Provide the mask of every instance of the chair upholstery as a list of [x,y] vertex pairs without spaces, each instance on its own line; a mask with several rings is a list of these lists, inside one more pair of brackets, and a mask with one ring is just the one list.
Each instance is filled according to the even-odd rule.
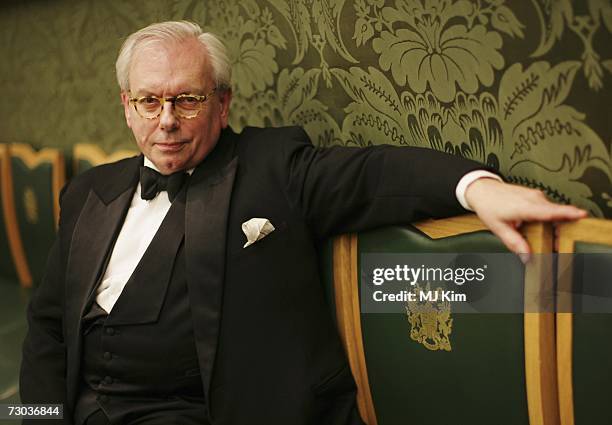
[[81,143],[73,145],[73,171],[75,176],[89,169],[102,164],[114,162],[126,158],[140,154],[138,151],[126,149],[115,151],[107,155],[99,146],[92,144]]
[[[334,240],[334,286],[338,326],[358,387],[358,404],[363,420],[369,424],[389,425],[412,423],[420,425],[459,424],[492,424],[503,414],[504,424],[558,424],[554,338],[554,313],[498,314],[452,314],[451,350],[432,350],[411,339],[407,315],[386,313],[361,314],[359,295],[359,262],[362,254],[370,253],[451,252],[473,253],[482,252],[507,252],[504,246],[473,216],[462,217],[418,223],[413,227],[391,227],[353,235],[344,235]],[[552,245],[552,232],[547,225],[526,225],[525,234],[535,252],[550,252]],[[499,285],[512,285],[521,289],[524,282],[539,282],[543,270],[535,264],[525,267],[517,260],[513,267],[518,271],[507,276],[520,276],[520,281],[503,281]]]
[[[563,311],[557,313],[557,347],[560,414],[562,425],[606,425],[612,423],[612,411],[609,406],[610,396],[610,383],[612,379],[612,314],[579,312],[580,305],[568,305],[578,300],[565,299]],[[600,287],[610,285],[610,274],[605,281],[583,282],[584,276],[578,272],[583,265],[584,257],[574,256],[571,266],[567,265],[569,258],[565,254],[605,253],[612,254],[612,220],[585,219],[578,222],[559,225],[558,233],[560,258],[559,280],[561,295],[571,294],[578,284]],[[607,254],[605,258],[593,256],[592,261],[607,261],[607,269],[611,269],[610,258]]]
[[59,193],[65,182],[65,171],[63,157],[59,150],[50,148],[43,149],[37,152],[28,145],[24,144],[11,144],[10,149],[14,203],[18,226],[27,259],[27,263],[34,285],[41,280],[43,274],[47,256],[55,238],[56,228],[59,217]]

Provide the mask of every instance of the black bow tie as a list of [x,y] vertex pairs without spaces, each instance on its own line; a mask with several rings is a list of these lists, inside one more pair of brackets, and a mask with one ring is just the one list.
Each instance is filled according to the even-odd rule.
[[150,200],[156,197],[159,192],[163,191],[167,191],[170,202],[173,201],[183,185],[186,179],[187,175],[183,170],[169,175],[163,175],[149,167],[145,166],[140,166],[141,199]]

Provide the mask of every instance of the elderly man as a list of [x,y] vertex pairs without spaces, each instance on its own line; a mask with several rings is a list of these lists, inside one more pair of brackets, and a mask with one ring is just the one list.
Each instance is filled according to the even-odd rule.
[[[473,209],[512,251],[526,255],[530,249],[515,228],[525,220],[577,219],[585,214],[575,207],[550,204],[539,192],[506,184],[477,164],[430,150],[392,147],[315,149],[300,128],[268,129],[247,128],[239,135],[227,128],[231,97],[229,60],[221,42],[189,22],[169,22],[148,26],[127,38],[117,59],[117,73],[126,120],[143,155],[96,168],[73,179],[63,192],[59,235],[50,255],[45,279],[31,301],[29,312],[30,329],[24,345],[20,392],[24,403],[64,403],[64,423],[87,424],[362,424],[356,410],[354,382],[324,302],[317,269],[316,242],[331,235],[431,216],[438,217]],[[248,244],[242,228],[248,228],[274,230],[254,243]],[[444,170],[440,179],[427,178],[432,168]]]

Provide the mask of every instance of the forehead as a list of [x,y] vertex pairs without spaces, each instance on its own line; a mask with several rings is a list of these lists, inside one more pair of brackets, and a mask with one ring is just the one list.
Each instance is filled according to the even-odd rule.
[[142,45],[134,52],[130,68],[129,81],[132,93],[173,95],[183,92],[194,92],[203,91],[212,86],[212,72],[206,49],[197,39],[190,39],[180,42],[168,42],[152,41]]

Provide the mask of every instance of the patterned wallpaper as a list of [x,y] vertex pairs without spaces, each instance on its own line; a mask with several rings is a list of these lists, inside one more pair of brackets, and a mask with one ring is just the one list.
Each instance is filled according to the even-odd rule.
[[384,143],[428,147],[472,158],[499,169],[510,181],[542,189],[553,199],[586,207],[593,215],[612,217],[612,110],[612,5],[610,0],[185,0],[122,1],[118,0],[29,0],[0,5],[0,32],[3,62],[0,72],[0,123],[1,139],[70,149],[77,142],[96,142],[108,150],[132,147],[131,135],[125,126],[114,75],[114,60],[125,35],[156,20],[190,19],[223,36],[231,51],[234,68],[234,99],[230,123],[237,131],[247,125],[302,124],[317,145],[368,145]]

